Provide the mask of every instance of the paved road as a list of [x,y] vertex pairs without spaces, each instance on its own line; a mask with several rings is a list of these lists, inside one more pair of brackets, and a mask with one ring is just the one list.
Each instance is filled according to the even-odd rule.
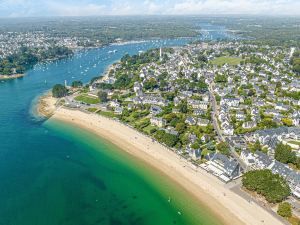
[[[225,185],[225,187],[229,189],[240,196],[251,204],[256,204],[258,205],[275,217],[279,219],[282,223],[288,225],[290,224],[287,220],[282,217],[278,216],[275,209],[275,212],[269,205],[258,199],[253,197],[249,194],[241,189],[242,184],[241,183],[241,179],[242,178],[238,179]],[[264,224],[263,222],[262,224]],[[267,225],[269,225],[268,223]]]
[[299,199],[296,198],[292,196],[289,196],[287,200],[289,202],[290,202],[293,208],[293,212],[296,216],[300,217],[300,203]]
[[235,147],[230,143],[229,139],[224,137],[218,123],[218,111],[217,107],[218,107],[217,103],[213,90],[214,83],[213,82],[209,84],[209,91],[210,99],[212,107],[212,119],[214,128],[217,133],[219,141],[225,142],[229,145],[230,149],[231,156],[237,160],[245,172],[247,168],[247,165],[241,160],[239,156],[235,150]]

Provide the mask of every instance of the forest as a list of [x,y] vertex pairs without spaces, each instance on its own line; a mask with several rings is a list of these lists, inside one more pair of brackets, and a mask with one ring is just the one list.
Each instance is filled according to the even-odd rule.
[[46,49],[34,49],[26,47],[21,47],[17,53],[10,55],[3,59],[0,59],[0,75],[22,74],[35,65],[39,62],[40,62],[48,60],[54,60],[62,58],[67,57],[73,54],[73,52],[69,49],[65,47],[53,47]]
[[291,63],[293,67],[294,72],[298,73],[299,75],[300,73],[300,51],[296,51],[293,55],[292,60],[291,58]]

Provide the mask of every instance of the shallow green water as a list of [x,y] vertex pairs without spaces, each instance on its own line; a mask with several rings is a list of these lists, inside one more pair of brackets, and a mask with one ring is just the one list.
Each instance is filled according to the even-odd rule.
[[[73,206],[76,210],[66,211],[62,214],[62,218],[70,217],[73,225],[75,220],[82,221],[78,224],[150,224],[219,224],[205,209],[199,210],[199,206],[196,205],[186,193],[171,182],[165,177],[150,169],[142,163],[138,162],[128,155],[107,142],[92,134],[72,126],[55,121],[46,122],[46,127],[55,132],[56,135],[68,142],[73,142],[74,146],[69,154],[62,156],[61,161],[51,165],[64,164],[61,172],[65,175],[67,174],[68,179],[62,178],[60,184],[54,187],[58,189],[57,196],[50,196],[55,199],[59,198],[63,209],[67,208],[68,203],[74,199]],[[40,180],[48,179],[46,173]],[[62,195],[61,192],[64,187],[71,190],[64,190]],[[75,196],[81,196],[80,202]],[[180,210],[181,215],[177,214]],[[171,202],[168,201],[170,196]]]

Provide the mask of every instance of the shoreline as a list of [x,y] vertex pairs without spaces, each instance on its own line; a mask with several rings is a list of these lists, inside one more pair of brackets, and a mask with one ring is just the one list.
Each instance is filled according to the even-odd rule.
[[25,72],[24,74],[19,74],[5,75],[0,75],[0,80],[9,80],[14,79],[21,78],[25,76]]
[[57,108],[57,104],[59,101],[60,100],[53,97],[51,91],[49,91],[39,97],[38,98],[37,103],[35,106],[35,108],[37,115],[42,117],[49,118],[54,114]]
[[175,153],[141,133],[115,120],[104,117],[99,115],[81,111],[76,109],[69,109],[62,107],[54,112],[51,119],[73,124],[81,128],[89,131],[108,141],[134,157],[146,163],[150,166],[161,172],[183,188],[201,205],[208,208],[210,212],[218,218],[222,223],[230,225],[250,225],[267,224],[278,225],[283,224],[279,219],[272,215],[263,208],[254,202],[250,203],[243,198],[224,186],[222,182],[212,175],[199,168],[195,169],[190,163],[183,159]]

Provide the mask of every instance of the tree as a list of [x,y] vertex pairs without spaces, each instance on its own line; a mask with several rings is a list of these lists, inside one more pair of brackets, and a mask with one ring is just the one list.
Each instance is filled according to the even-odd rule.
[[186,124],[182,122],[178,123],[177,122],[176,128],[175,126],[176,131],[180,133],[180,134],[184,132],[186,128]]
[[298,170],[299,168],[300,170],[300,158],[298,156],[295,163],[295,164]]
[[123,74],[119,76],[115,82],[114,85],[115,88],[120,89],[126,88],[129,84],[130,86],[131,80],[128,76],[129,75]]
[[219,142],[221,143],[217,144],[216,149],[221,153],[225,155],[229,155],[230,153],[230,149],[227,143],[225,142]]
[[177,143],[178,141],[178,137],[175,135],[169,134],[162,130],[158,130],[155,135],[154,137],[159,141],[164,143],[168,146],[170,147],[174,147]]
[[56,98],[60,98],[66,96],[68,92],[67,88],[64,86],[60,84],[57,84],[53,86],[52,91],[52,96]]
[[194,142],[191,146],[192,149],[199,149],[200,147],[199,143],[198,142]]
[[145,82],[143,86],[146,90],[153,90],[157,85],[157,81],[153,78],[151,78]]
[[103,102],[107,102],[108,99],[107,98],[108,94],[106,93],[108,92],[100,91],[98,92],[98,96],[100,100],[100,102],[105,103]]
[[208,61],[207,57],[205,55],[199,54],[201,55],[198,55],[197,59],[198,57],[198,61],[202,62],[207,63]]
[[227,76],[225,75],[221,75],[219,74],[215,76],[215,82],[218,83],[226,83],[227,81]]
[[281,143],[277,145],[275,149],[275,159],[278,160],[278,161],[286,164],[287,163],[293,163],[293,165],[296,161],[296,156],[294,152],[292,152],[292,148],[289,146]]
[[283,217],[291,217],[292,215],[292,213],[291,204],[287,202],[283,202],[279,204],[277,212],[278,214],[279,215]]
[[278,126],[276,122],[269,118],[265,118],[259,123],[259,127],[267,129],[273,128],[277,128]]
[[180,103],[179,103],[178,107],[180,112],[183,113],[187,113],[188,111],[187,101],[185,100],[183,101]]
[[251,149],[253,152],[260,151],[262,151],[262,147],[259,141],[257,140],[254,144]]
[[290,127],[291,126],[293,126],[293,121],[291,119],[287,118],[283,118],[282,120],[283,124]]
[[256,193],[260,194],[265,197],[268,202],[272,203],[276,203],[281,202],[285,199],[290,195],[291,191],[287,182],[283,177],[278,174],[273,174],[271,170],[265,169],[263,170],[257,170],[249,171],[243,175],[242,182],[243,187],[247,188],[248,190],[258,192]]
[[71,85],[74,89],[75,88],[82,87],[83,85],[84,84],[80,81],[73,81]]

